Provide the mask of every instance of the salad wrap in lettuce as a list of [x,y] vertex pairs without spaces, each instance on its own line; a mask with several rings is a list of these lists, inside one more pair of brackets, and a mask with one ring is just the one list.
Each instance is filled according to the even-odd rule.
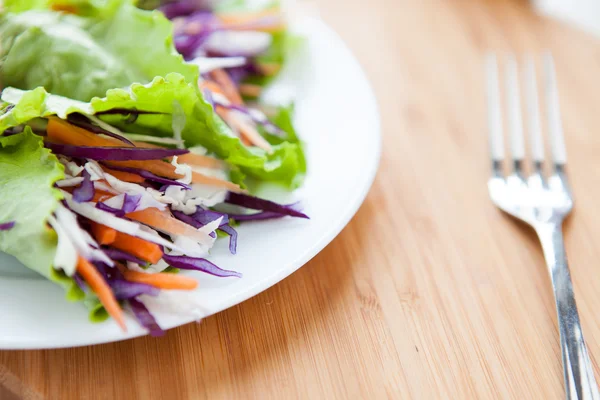
[[[302,144],[293,126],[293,105],[275,106],[260,103],[260,93],[286,62],[286,52],[300,41],[289,34],[277,3],[250,9],[242,2],[177,1],[173,2],[114,0],[5,0],[0,19],[0,251],[11,254],[28,267],[65,288],[69,300],[85,302],[95,322],[111,317],[126,331],[125,311],[153,334],[163,334],[151,309],[172,301],[172,294],[197,289],[197,280],[178,271],[193,270],[225,278],[241,278],[241,273],[222,269],[209,260],[209,252],[216,240],[229,240],[229,252],[236,254],[239,223],[286,217],[307,218],[297,204],[279,204],[251,195],[247,182],[270,182],[294,189],[301,185],[307,168]],[[182,311],[193,309],[193,305],[177,302]]]

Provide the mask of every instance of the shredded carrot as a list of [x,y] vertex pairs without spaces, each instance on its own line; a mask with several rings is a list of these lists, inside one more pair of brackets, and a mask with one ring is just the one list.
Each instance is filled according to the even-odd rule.
[[78,146],[94,146],[117,147],[131,147],[131,146],[116,139],[108,137],[103,137],[88,131],[82,128],[75,126],[57,118],[49,118],[47,128],[47,135],[48,139],[61,143],[71,144]]
[[221,117],[232,127],[237,131],[252,144],[268,152],[272,152],[272,147],[260,134],[251,124],[249,124],[241,118],[234,112],[230,112],[225,115]]
[[207,89],[212,92],[215,93],[219,94],[225,97],[227,97],[226,93],[223,90],[220,85],[213,81],[209,80],[202,80],[199,85],[201,90],[206,89]]
[[91,222],[91,228],[93,236],[97,240],[99,244],[104,245],[109,245],[113,243],[116,239],[117,235],[117,231],[114,229],[101,224],[95,222]]
[[281,64],[277,63],[258,63],[257,65],[262,74],[263,74],[267,76],[273,76],[277,74],[281,69]]
[[222,69],[216,69],[210,72],[211,77],[215,82],[219,84],[228,99],[234,104],[240,105],[243,104],[243,100],[236,86],[226,71]]
[[50,7],[53,11],[62,12],[70,14],[77,14],[79,10],[78,9],[77,7],[66,4],[54,4]]
[[223,180],[218,178],[212,177],[193,171],[192,174],[192,183],[204,184],[212,186],[224,188],[230,191],[238,193],[243,193],[248,191],[240,188],[240,186],[231,182]]
[[240,83],[239,88],[241,94],[247,97],[256,98],[260,97],[262,90],[261,86],[253,84],[241,84]]
[[98,190],[96,190],[93,197],[92,201],[97,203],[98,202],[103,202],[115,196],[114,194],[113,194]]
[[[237,131],[239,130],[237,126],[231,126],[230,120],[231,110],[229,110],[223,107],[219,106],[215,107],[215,109],[216,113],[233,129]],[[246,135],[242,134],[242,132],[238,132],[242,135],[239,135],[241,140],[243,144],[248,146],[253,145]]]
[[222,161],[212,157],[192,153],[189,153],[178,156],[178,162],[187,164],[193,166],[207,168],[218,169],[222,169],[225,167],[225,163]]
[[195,228],[175,218],[167,211],[162,211],[156,208],[149,208],[127,214],[126,217],[149,226],[167,234],[174,235],[183,235],[202,240],[206,240],[206,234],[198,232]]
[[127,331],[127,328],[125,324],[123,312],[108,284],[94,266],[85,259],[79,256],[77,267],[77,271],[83,278],[98,297],[103,306],[112,318],[116,321],[123,331]]
[[[193,153],[181,154],[183,155],[178,156],[178,162],[187,164],[193,166],[216,169],[224,169],[226,164],[222,161],[212,157]],[[142,142],[134,142],[136,147],[155,148],[161,148],[161,146],[155,144]],[[172,157],[167,160],[172,161]]]
[[[106,164],[116,166],[144,169],[154,174],[171,179],[180,179],[184,177],[176,173],[174,165],[158,160],[153,160],[149,161],[107,161]],[[244,192],[244,190],[234,183],[219,179],[206,176],[197,172],[193,172],[192,179],[192,183],[201,183],[213,186],[225,188],[234,192]]]
[[124,275],[125,279],[131,282],[144,283],[161,289],[184,290],[192,290],[198,287],[198,282],[194,279],[189,277],[167,273],[153,273],[153,274],[129,270],[125,270]]
[[175,172],[175,167],[169,163],[160,160],[138,161],[107,161],[105,162],[108,166],[127,167],[131,168],[142,169],[157,175],[171,179],[179,179],[183,177]]
[[145,261],[155,264],[159,262],[163,255],[163,253],[159,245],[147,241],[121,232],[117,232],[115,239],[111,245],[111,246],[123,251],[127,252]]
[[128,182],[131,183],[142,183],[146,180],[141,176],[133,173],[115,170],[106,167],[102,167],[103,170],[118,179],[122,181]]
[[[48,122],[47,131],[47,135],[50,140],[79,146],[107,146],[111,147],[130,146],[112,138],[104,138],[56,118],[50,118]],[[148,171],[156,175],[172,179],[179,179],[183,177],[175,172],[175,168],[172,164],[159,160],[150,160],[146,161],[106,161],[107,165],[127,167],[141,169]],[[194,173],[193,178],[193,182],[198,183],[203,183],[225,188],[231,191],[238,192],[244,191],[239,186],[227,181],[222,180],[215,178],[207,177],[198,173]]]
[[[264,11],[248,13],[249,12],[241,13],[229,13],[219,14],[218,17],[228,30],[249,30],[248,26],[252,26],[252,30],[258,30],[266,32],[276,32],[285,29],[281,14],[278,10],[273,9]],[[266,18],[272,18],[276,21],[272,24],[256,27],[254,27],[256,21]]]

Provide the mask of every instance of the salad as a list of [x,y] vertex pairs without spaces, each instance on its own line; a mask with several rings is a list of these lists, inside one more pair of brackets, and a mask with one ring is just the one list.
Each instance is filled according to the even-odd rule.
[[241,278],[241,273],[220,268],[207,258],[216,240],[229,240],[229,252],[236,254],[238,237],[236,226],[252,221],[289,217],[308,218],[297,204],[280,204],[253,196],[250,188],[261,182],[280,184],[291,190],[301,185],[307,168],[302,144],[292,125],[293,106],[271,106],[260,102],[261,91],[281,69],[290,50],[302,42],[288,32],[277,3],[254,7],[242,1],[178,1],[172,2],[120,0],[5,0],[0,20],[0,250],[14,256],[26,266],[66,289],[67,300],[80,301],[89,308],[93,322],[112,318],[126,331],[124,312],[129,312],[153,335],[163,334],[152,313],[162,307],[184,312],[193,308],[188,297],[175,296],[198,287],[196,279],[177,272],[188,269],[230,279]]

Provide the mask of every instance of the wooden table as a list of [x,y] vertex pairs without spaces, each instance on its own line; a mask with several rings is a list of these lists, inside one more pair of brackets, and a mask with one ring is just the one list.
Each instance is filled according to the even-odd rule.
[[563,398],[562,371],[553,296],[542,256],[533,234],[501,214],[491,205],[486,192],[488,165],[482,61],[486,49],[525,51],[552,50],[556,58],[570,161],[570,175],[578,204],[567,228],[566,243],[583,326],[597,373],[600,354],[600,201],[600,42],[563,25],[534,16],[523,1],[319,0],[322,17],[338,31],[360,59],[375,87],[383,119],[384,151],[379,175],[366,202],[342,234],[311,262],[285,281],[247,302],[203,321],[170,331],[163,339],[142,338],[113,344],[65,350],[0,352],[0,380],[30,398],[69,399],[96,398],[116,399],[353,398],[477,399],[492,398],[539,399]]

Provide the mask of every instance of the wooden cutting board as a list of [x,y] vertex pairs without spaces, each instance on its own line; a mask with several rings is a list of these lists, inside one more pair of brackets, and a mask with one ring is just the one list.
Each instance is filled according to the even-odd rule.
[[346,230],[314,260],[285,281],[245,303],[203,321],[171,331],[162,339],[143,338],[119,343],[78,349],[0,353],[0,383],[27,398],[70,399],[98,398],[181,399],[287,398],[564,399],[559,343],[551,286],[539,247],[532,233],[496,211],[486,195],[488,168],[482,57],[486,49],[523,51],[553,50],[556,60],[570,163],[569,172],[577,204],[566,231],[566,244],[583,326],[597,374],[600,350],[600,42],[563,25],[534,16],[525,2],[481,0],[318,0],[321,16],[340,33],[361,61],[375,87],[383,120],[384,146],[382,165],[370,196]]

